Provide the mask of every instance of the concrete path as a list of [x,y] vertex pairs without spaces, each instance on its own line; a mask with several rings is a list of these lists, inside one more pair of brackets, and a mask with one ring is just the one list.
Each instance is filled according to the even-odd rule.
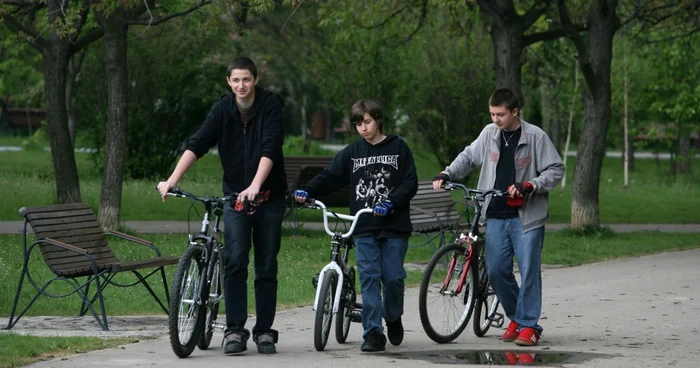
[[[146,234],[181,233],[196,232],[199,227],[199,223],[195,221],[189,222],[189,229],[187,221],[127,221],[122,223],[127,227],[139,233]],[[700,233],[700,223],[695,224],[602,224],[602,226],[608,226],[617,233],[644,232],[663,232],[686,233]],[[23,221],[0,221],[0,234],[22,234]],[[323,230],[323,224],[319,222],[307,222],[302,224],[302,228],[311,230]],[[546,231],[554,231],[569,227],[570,224],[548,224],[546,226]],[[290,226],[289,222],[285,222],[284,226]],[[224,227],[222,222],[221,226]]]
[[[236,366],[332,367],[419,367],[486,362],[505,364],[528,358],[541,363],[547,361],[555,366],[640,368],[645,367],[696,367],[700,349],[698,338],[700,331],[700,249],[612,261],[567,268],[545,269],[542,275],[544,286],[542,326],[545,330],[539,347],[523,348],[499,341],[501,330],[491,329],[484,338],[476,338],[471,332],[471,325],[453,344],[439,345],[428,339],[419,322],[416,288],[406,290],[404,323],[406,328],[405,342],[398,347],[388,346],[385,353],[368,354],[360,352],[361,325],[352,324],[347,344],[336,344],[332,333],[325,351],[316,352],[313,345],[313,311],[308,307],[279,312],[274,326],[281,332],[277,355],[260,356],[250,340],[246,355],[232,357],[224,356],[220,348],[221,334],[215,335],[212,349],[205,351],[196,350],[189,359],[179,359],[172,353],[167,336],[106,350],[87,353],[31,365],[35,367],[109,367],[142,366],[175,368],[199,366],[220,367]],[[165,317],[151,317],[138,320],[139,329],[165,331]],[[55,321],[41,326],[42,334],[60,333],[80,324],[76,321],[60,324]],[[13,332],[30,333],[42,318],[36,317],[20,321]],[[127,334],[128,320],[113,317],[112,335]],[[255,323],[252,317],[247,324],[249,328]],[[101,334],[95,327],[92,333]],[[83,321],[83,327],[92,323]],[[91,334],[89,329],[82,334]]]

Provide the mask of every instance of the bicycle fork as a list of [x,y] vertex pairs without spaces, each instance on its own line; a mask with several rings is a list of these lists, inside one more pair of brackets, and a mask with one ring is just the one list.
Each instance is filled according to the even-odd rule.
[[344,274],[341,268],[336,261],[332,261],[323,268],[319,275],[318,285],[317,285],[313,310],[315,311],[319,307],[320,291],[320,285],[323,285],[323,281],[326,276],[327,271],[331,269],[335,271],[338,277],[332,311],[333,313],[337,313],[338,311],[340,300],[342,297],[342,291],[344,280]]

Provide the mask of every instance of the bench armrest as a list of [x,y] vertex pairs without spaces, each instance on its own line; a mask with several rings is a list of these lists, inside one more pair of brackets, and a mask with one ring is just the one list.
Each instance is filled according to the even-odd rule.
[[105,236],[111,236],[126,240],[135,243],[151,248],[156,254],[159,258],[161,255],[159,249],[153,245],[153,242],[140,238],[136,237],[117,231],[105,232]]

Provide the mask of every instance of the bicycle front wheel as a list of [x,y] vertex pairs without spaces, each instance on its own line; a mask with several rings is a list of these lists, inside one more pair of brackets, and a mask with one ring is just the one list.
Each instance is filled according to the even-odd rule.
[[339,303],[338,315],[336,317],[336,322],[335,333],[337,342],[341,344],[345,343],[348,336],[351,323],[351,312],[354,307],[356,297],[354,288],[355,282],[355,275],[354,268],[350,268],[350,272],[345,276],[349,278],[344,281],[345,286],[342,291],[342,296]]
[[[443,246],[433,256],[424,271],[419,293],[419,312],[422,326],[427,335],[434,341],[438,343],[448,343],[457,338],[467,326],[474,307],[475,286],[476,270],[474,266],[467,267],[467,249],[460,244],[454,243]],[[464,283],[460,281],[464,273]]]
[[482,261],[480,270],[480,277],[479,281],[480,285],[480,298],[477,300],[474,311],[473,327],[475,335],[482,338],[487,332],[491,326],[493,320],[493,316],[495,315],[499,305],[499,301],[492,287],[484,266]]
[[203,331],[200,335],[197,344],[200,350],[206,350],[210,346],[216,326],[218,315],[219,305],[222,298],[222,286],[220,281],[221,273],[221,263],[219,257],[214,257],[213,260],[214,264],[212,268],[212,272],[211,283],[208,288],[208,297],[206,308],[207,313],[205,319]]
[[179,261],[173,282],[173,287],[169,309],[169,334],[172,349],[179,358],[187,358],[195,348],[203,327],[204,308],[199,300],[201,295],[202,277],[204,270],[204,263],[202,259],[202,248],[195,246],[188,246]]
[[335,289],[337,282],[337,277],[335,271],[330,270],[326,272],[322,285],[320,284],[319,302],[315,314],[314,337],[314,345],[317,351],[323,351],[327,343],[332,324],[333,314],[333,304],[335,293]]

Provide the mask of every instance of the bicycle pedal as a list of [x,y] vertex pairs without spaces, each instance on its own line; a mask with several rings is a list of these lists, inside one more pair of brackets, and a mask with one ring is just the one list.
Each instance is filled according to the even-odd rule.
[[504,315],[501,313],[496,313],[493,315],[494,316],[489,318],[491,322],[491,326],[498,328],[501,328],[504,324]]
[[350,318],[352,322],[362,322],[362,313],[361,309],[353,309],[350,313]]
[[316,274],[312,279],[312,284],[315,290],[317,288],[320,275],[318,274]]

